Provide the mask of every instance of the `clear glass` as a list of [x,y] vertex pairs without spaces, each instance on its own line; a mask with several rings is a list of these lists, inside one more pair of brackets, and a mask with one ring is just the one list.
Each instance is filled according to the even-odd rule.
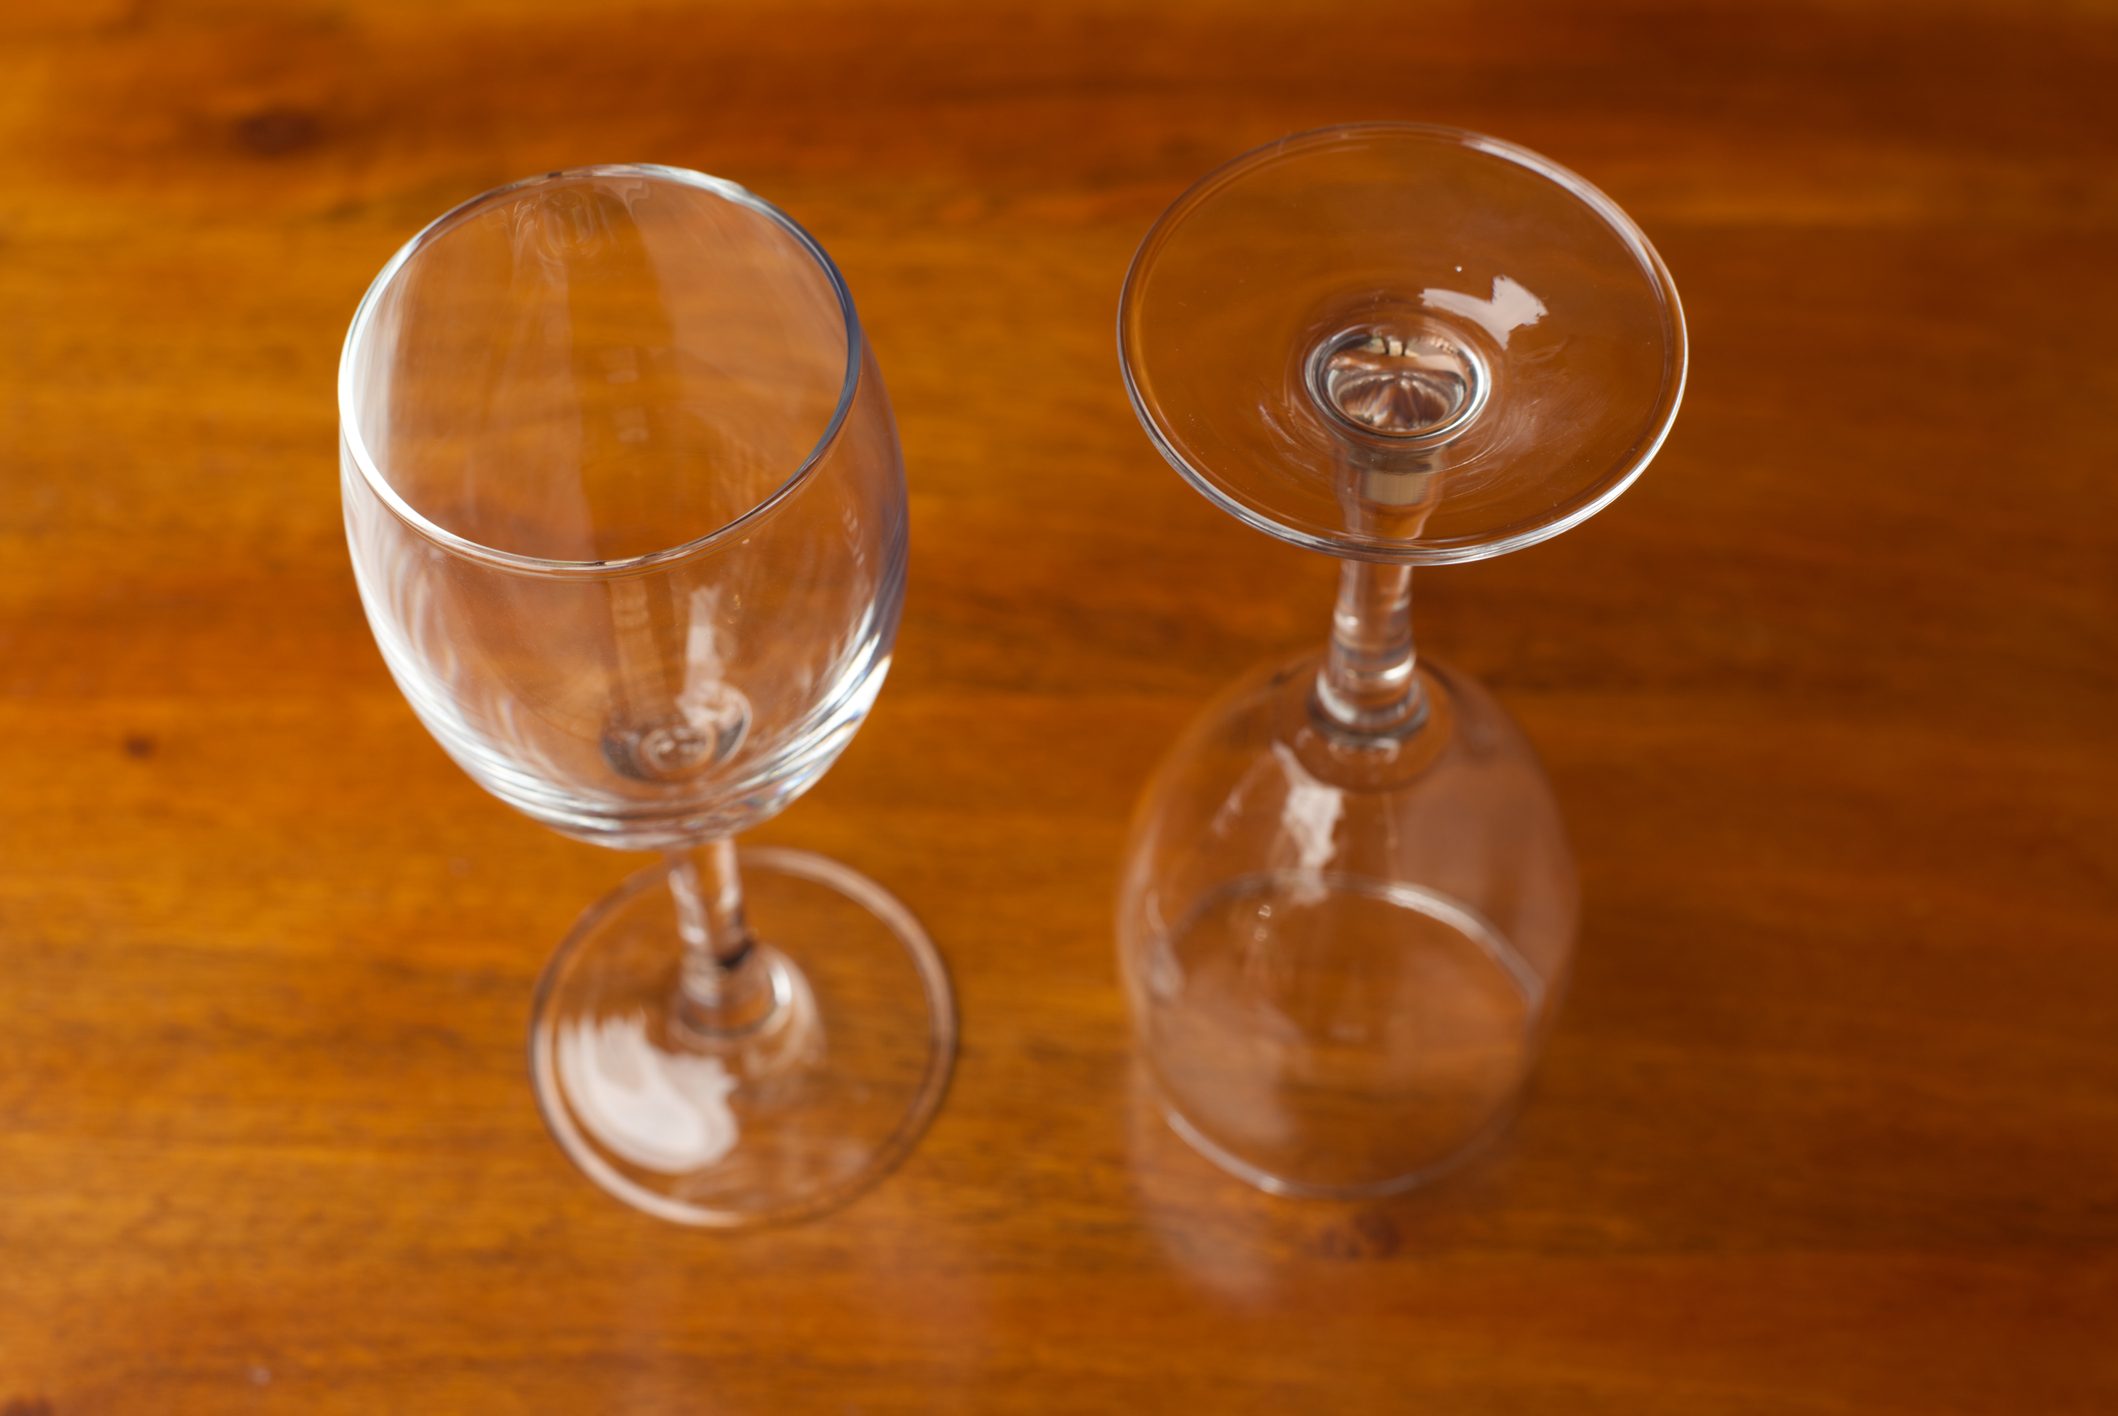
[[665,854],[585,914],[548,967],[534,1006],[530,1058],[540,1106],[561,1146],[599,1185],[642,1209],[682,1223],[733,1225],[810,1213],[842,1200],[903,1155],[934,1112],[953,1058],[954,1018],[940,959],[910,914],[876,886],[838,865],[794,851],[737,854],[732,836],[777,812],[818,779],[848,743],[883,685],[901,607],[907,547],[904,473],[888,400],[843,282],[820,247],[785,215],[735,185],[677,169],[630,166],[552,173],[482,195],[435,221],[385,266],[353,318],[340,369],[342,485],[349,545],[363,603],[385,662],[415,711],[449,755],[494,795],[554,829],[593,843]]
[[1249,677],[1205,710],[1147,786],[1132,827],[1118,905],[1119,960],[1138,1040],[1171,1122],[1196,1148],[1252,1183],[1281,1192],[1347,1196],[1386,1193],[1440,1172],[1498,1131],[1519,1102],[1564,986],[1578,917],[1575,872],[1557,802],[1527,739],[1478,684],[1413,652],[1411,567],[1499,555],[1557,534],[1614,500],[1654,456],[1677,414],[1687,361],[1683,316],[1667,271],[1637,227],[1599,191],[1546,159],[1474,133],[1379,123],[1302,134],[1239,158],[1182,195],[1145,239],[1126,281],[1120,316],[1121,361],[1137,411],[1158,449],[1195,486],[1244,523],[1344,562],[1328,641],[1318,652]]

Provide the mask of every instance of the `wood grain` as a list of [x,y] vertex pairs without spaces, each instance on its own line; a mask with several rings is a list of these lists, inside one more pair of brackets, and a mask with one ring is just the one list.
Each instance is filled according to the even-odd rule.
[[[2118,1403],[2118,13],[2097,3],[1355,4],[735,0],[719,5],[38,2],[0,16],[0,1409],[12,1415],[184,1411],[1360,1411],[1714,1413],[2111,1412]],[[629,862],[546,834],[480,795],[426,738],[386,677],[357,608],[338,523],[332,374],[345,320],[374,269],[428,216],[505,178],[595,160],[664,160],[734,176],[796,212],[846,269],[895,396],[913,482],[914,578],[895,676],[840,768],[764,834],[836,854],[900,892],[942,941],[961,993],[963,1056],[945,1112],[908,1165],[845,1212],[799,1228],[730,1238],[677,1232],[617,1207],[575,1176],[543,1135],[523,1076],[522,1026],[543,953]],[[1404,1200],[1358,1208],[1267,1200],[1196,1160],[1153,1117],[1129,1058],[1108,938],[1117,853],[1134,791],[1185,718],[1243,666],[1321,635],[1332,568],[1228,523],[1158,463],[1124,403],[1111,332],[1123,264],[1159,208],[1208,166],[1288,129],[1372,116],[1443,120],[1507,135],[1590,175],[1642,221],[1678,278],[1696,339],[1690,399],[1661,461],[1615,510],[1545,548],[1420,579],[1421,640],[1494,686],[1544,751],[1581,848],[1587,908],[1578,973],[1531,1109],[1484,1163]]]

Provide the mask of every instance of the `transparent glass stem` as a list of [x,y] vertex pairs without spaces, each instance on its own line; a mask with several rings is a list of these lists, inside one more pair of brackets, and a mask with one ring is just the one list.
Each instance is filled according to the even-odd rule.
[[1400,736],[1416,729],[1426,715],[1416,668],[1411,609],[1411,567],[1350,560],[1343,563],[1329,646],[1317,683],[1315,699],[1324,716],[1340,730],[1363,736]]
[[[1410,564],[1343,559],[1328,651],[1313,695],[1317,711],[1341,737],[1397,739],[1417,731],[1426,719],[1413,639]],[[1409,543],[1416,540],[1439,499],[1439,483],[1422,454],[1383,453],[1350,443],[1341,449],[1340,504],[1350,531]]]
[[747,924],[734,839],[722,836],[673,853],[669,882],[674,895],[683,957],[675,1008],[678,1021],[694,1033],[709,1036],[752,1032],[770,1016],[777,1002],[770,965]]

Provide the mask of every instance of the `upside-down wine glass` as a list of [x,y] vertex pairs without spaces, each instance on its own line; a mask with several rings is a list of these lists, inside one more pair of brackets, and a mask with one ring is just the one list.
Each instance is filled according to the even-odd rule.
[[1344,563],[1326,647],[1250,676],[1203,712],[1156,771],[1134,819],[1117,913],[1121,966],[1140,1049],[1174,1128],[1223,1167],[1270,1191],[1346,1196],[1387,1193],[1437,1173],[1501,1127],[1522,1092],[1566,977],[1578,910],[1574,869],[1556,801],[1527,740],[1484,688],[1413,652],[1410,569],[1515,551],[1572,527],[1619,496],[1655,454],[1676,416],[1687,364],[1683,316],[1667,271],[1641,232],[1610,200],[1577,176],[1522,148],[1450,128],[1372,123],[1297,135],[1235,160],[1182,195],[1145,238],[1126,280],[1119,323],[1122,365],[1137,412],[1159,451],[1195,487],[1244,523]]
[[479,784],[533,818],[580,841],[665,854],[588,911],[548,964],[534,1003],[530,1060],[539,1106],[563,1150],[603,1189],[675,1222],[727,1226],[808,1214],[841,1200],[903,1156],[937,1107],[953,1057],[954,1017],[942,965],[924,931],[895,899],[840,864],[799,851],[735,850],[735,834],[775,813],[817,780],[849,742],[884,681],[900,610],[907,549],[906,491],[890,406],[843,281],[821,248],[784,214],[734,184],[673,168],[617,165],[554,173],[489,192],[440,217],[385,265],[352,319],[339,381],[343,504],[360,595],[387,666],[427,729]]

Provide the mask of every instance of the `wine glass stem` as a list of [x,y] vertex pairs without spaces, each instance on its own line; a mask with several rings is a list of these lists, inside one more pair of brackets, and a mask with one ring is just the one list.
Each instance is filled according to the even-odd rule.
[[720,837],[672,854],[669,878],[684,952],[676,1007],[680,1022],[699,1033],[716,1034],[744,1033],[757,1027],[773,1011],[777,1001],[769,968],[746,920],[735,845],[731,838]]
[[1399,736],[1416,730],[1427,716],[1416,668],[1411,611],[1411,570],[1410,566],[1351,560],[1343,562],[1328,651],[1318,679],[1315,697],[1319,710],[1341,730],[1366,736]]

